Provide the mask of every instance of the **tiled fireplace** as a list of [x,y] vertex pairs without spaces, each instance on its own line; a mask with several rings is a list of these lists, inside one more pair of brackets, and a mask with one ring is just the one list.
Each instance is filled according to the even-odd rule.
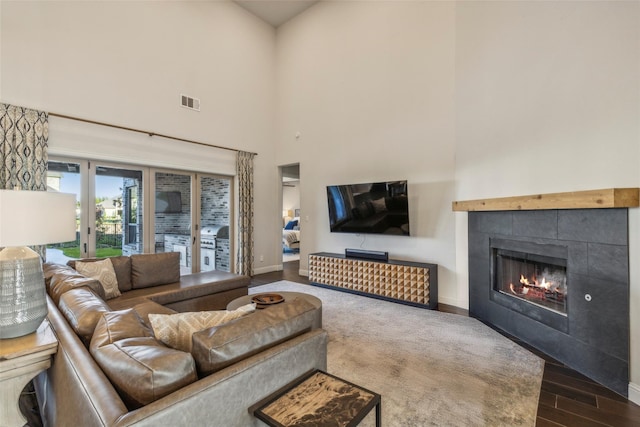
[[469,212],[469,240],[470,314],[515,336],[626,397],[629,378],[629,287],[628,212],[626,208],[606,209],[560,209]]

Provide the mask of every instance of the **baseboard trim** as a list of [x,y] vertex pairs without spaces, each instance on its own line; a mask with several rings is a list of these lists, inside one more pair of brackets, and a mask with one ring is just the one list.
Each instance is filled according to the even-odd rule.
[[640,405],[640,385],[632,383],[629,383],[628,392],[628,399],[632,402],[636,404]]
[[299,269],[298,275],[308,277],[309,273],[307,269]]
[[451,298],[443,297],[440,295],[438,295],[438,302],[441,303],[445,304],[450,306],[459,307],[458,302],[456,299]]
[[284,265],[280,264],[279,265],[275,265],[262,267],[258,268],[254,268],[253,273],[253,275],[255,275],[267,273],[277,271],[281,271],[283,270],[283,266]]

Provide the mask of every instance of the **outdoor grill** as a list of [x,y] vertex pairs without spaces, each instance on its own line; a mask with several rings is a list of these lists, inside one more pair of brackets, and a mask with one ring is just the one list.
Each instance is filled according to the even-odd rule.
[[201,248],[214,249],[216,248],[216,239],[229,239],[229,227],[225,225],[212,225],[203,227],[200,234],[201,238]]
[[210,271],[215,270],[216,244],[217,239],[229,239],[229,227],[225,225],[212,225],[208,226],[202,227],[200,234],[201,256],[201,271]]

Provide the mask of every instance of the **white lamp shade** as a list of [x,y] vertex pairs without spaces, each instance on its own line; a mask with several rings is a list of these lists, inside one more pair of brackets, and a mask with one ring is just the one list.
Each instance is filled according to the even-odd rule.
[[0,190],[0,247],[25,246],[72,241],[76,239],[76,198],[74,194],[39,191]]

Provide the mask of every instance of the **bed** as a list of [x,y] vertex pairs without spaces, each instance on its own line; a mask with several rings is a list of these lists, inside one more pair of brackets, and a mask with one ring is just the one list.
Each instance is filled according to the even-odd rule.
[[292,251],[299,252],[300,244],[300,238],[299,221],[297,217],[292,220],[287,222],[285,226],[282,231],[283,252]]

